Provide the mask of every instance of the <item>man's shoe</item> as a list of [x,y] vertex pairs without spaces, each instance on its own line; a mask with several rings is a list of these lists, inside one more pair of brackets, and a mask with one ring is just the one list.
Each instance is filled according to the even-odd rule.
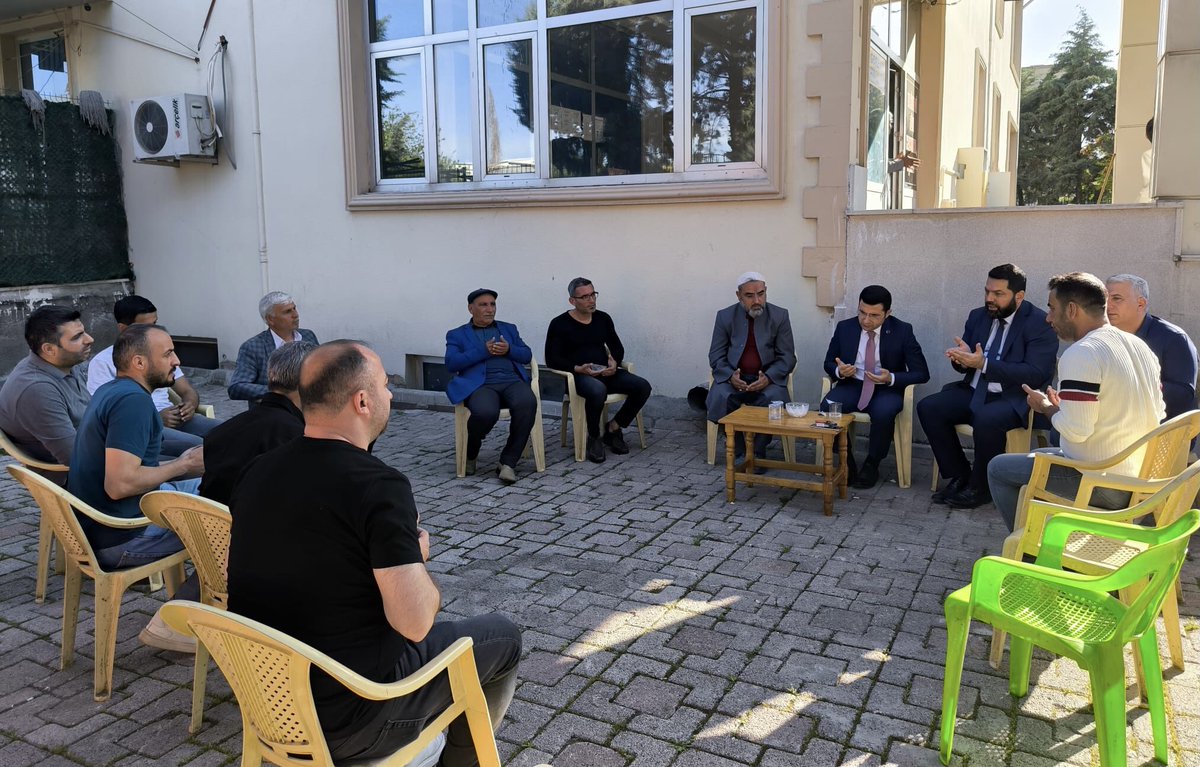
[[598,437],[589,437],[587,441],[586,457],[590,461],[597,463],[603,463],[606,459],[605,445],[602,439]]
[[973,509],[992,502],[990,492],[986,489],[979,489],[971,487],[967,487],[956,494],[947,498],[946,502],[951,508],[968,509]]
[[472,476],[476,474],[477,466],[477,459],[467,458],[465,462],[465,476]]
[[621,455],[627,454],[629,450],[623,437],[622,430],[619,429],[614,431],[611,430],[607,431],[602,439],[604,443],[614,454]]
[[954,477],[949,479],[943,488],[933,493],[931,501],[936,504],[945,504],[949,498],[968,488],[969,482],[967,477]]
[[505,464],[500,464],[498,471],[499,479],[506,484],[512,484],[517,481],[517,477],[515,471],[512,467]]
[[858,472],[856,480],[852,483],[854,488],[859,489],[869,489],[875,486],[879,478],[879,473],[877,467],[874,463],[867,461]]
[[183,653],[195,654],[197,649],[197,638],[184,635],[167,626],[157,612],[139,635],[139,640],[145,645],[159,649]]

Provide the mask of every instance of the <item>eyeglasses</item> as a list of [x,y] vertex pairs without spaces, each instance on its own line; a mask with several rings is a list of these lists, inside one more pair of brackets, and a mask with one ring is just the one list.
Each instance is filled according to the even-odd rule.
[[575,300],[593,300],[597,298],[600,293],[593,291],[592,293],[571,297]]

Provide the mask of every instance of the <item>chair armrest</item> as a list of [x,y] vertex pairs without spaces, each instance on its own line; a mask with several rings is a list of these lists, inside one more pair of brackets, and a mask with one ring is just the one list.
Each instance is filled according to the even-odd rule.
[[151,524],[151,520],[144,516],[129,518],[118,517],[106,514],[95,509],[87,504],[72,502],[71,505],[74,510],[107,527],[119,529],[140,528]]
[[469,637],[464,637],[457,640],[447,648],[417,670],[402,679],[389,683],[379,683],[371,681],[322,653],[316,652],[312,655],[303,652],[313,663],[360,697],[372,700],[385,700],[409,695],[429,683],[438,675],[471,650],[474,641]]
[[1037,561],[1038,565],[1055,569],[1061,568],[1062,557],[1067,541],[1071,534],[1081,532],[1116,541],[1133,541],[1149,545],[1158,542],[1162,535],[1160,530],[1143,526],[1101,518],[1097,515],[1068,512],[1053,515],[1047,522],[1043,533]]
[[542,367],[541,370],[548,372],[554,375],[560,376],[564,378],[566,382],[568,396],[572,398],[576,396],[574,373],[558,369],[547,367]]
[[1034,472],[1036,473],[1040,464],[1045,464],[1047,472],[1051,465],[1059,465],[1082,472],[1087,471],[1101,471],[1119,463],[1125,458],[1121,457],[1112,457],[1102,461],[1086,462],[1073,459],[1052,453],[1034,452]]
[[1099,471],[1083,471],[1077,499],[1082,496],[1083,492],[1087,491],[1090,498],[1090,491],[1096,488],[1106,488],[1126,491],[1131,493],[1152,494],[1156,492],[1172,482],[1176,477],[1169,477],[1154,479],[1144,479]]
[[635,373],[635,368],[632,362],[625,360],[620,363],[619,367],[631,373]]
[[[996,556],[986,556],[976,561],[973,569],[971,581],[971,600],[994,611],[1002,612],[999,603],[999,592],[1005,578],[1008,574],[1019,573],[1024,574],[1053,585],[1078,591],[1101,592],[1094,585],[1107,576],[1086,575],[1049,567],[1043,564],[1036,564],[1011,560]],[[1097,598],[1107,596],[1106,594],[1096,593]]]

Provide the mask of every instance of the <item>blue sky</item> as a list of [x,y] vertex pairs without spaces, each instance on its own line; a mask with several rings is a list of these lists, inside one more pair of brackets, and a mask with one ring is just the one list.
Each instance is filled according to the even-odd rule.
[[[1024,10],[1021,66],[1051,63],[1054,55],[1060,50],[1069,29],[1073,27],[1078,18],[1080,8],[1085,9],[1094,22],[1103,47],[1114,53],[1119,43],[1120,30],[1121,0],[1025,0],[1027,4]],[[1108,62],[1115,67],[1115,59]]]

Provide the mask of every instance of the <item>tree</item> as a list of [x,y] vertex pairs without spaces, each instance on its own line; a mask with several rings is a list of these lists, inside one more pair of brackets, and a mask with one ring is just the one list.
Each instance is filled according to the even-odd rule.
[[[1038,81],[1029,67],[1023,70],[1017,195],[1019,204],[1083,204],[1105,202],[1098,198],[1106,168],[1111,161],[1113,147],[1116,91],[1116,71],[1107,64],[1110,53],[1103,49],[1090,16],[1081,7],[1078,19],[1045,76]],[[1111,190],[1105,196],[1111,200]]]

